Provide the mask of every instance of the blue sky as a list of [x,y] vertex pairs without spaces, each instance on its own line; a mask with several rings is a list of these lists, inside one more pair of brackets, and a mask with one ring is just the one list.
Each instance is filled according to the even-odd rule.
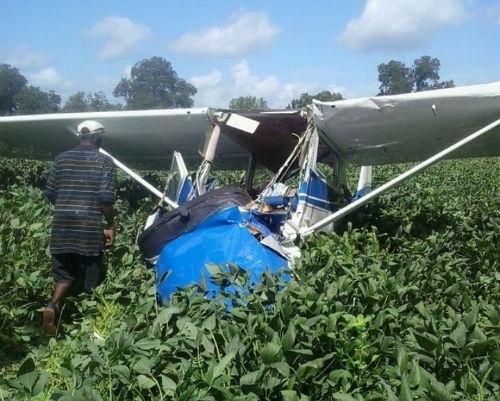
[[395,59],[410,66],[416,58],[426,54],[441,61],[441,80],[454,80],[457,86],[498,81],[500,70],[500,4],[498,0],[387,0],[247,1],[110,1],[0,0],[0,62],[17,67],[30,83],[44,90],[53,90],[64,98],[78,91],[103,91],[111,102],[119,102],[112,95],[112,91],[122,77],[128,77],[131,66],[142,59],[160,56],[171,62],[178,75],[196,85],[195,106],[226,107],[232,97],[251,95],[264,98],[271,107],[284,107],[303,92],[313,94],[325,89],[342,93],[345,98],[375,95],[378,91],[378,65]]

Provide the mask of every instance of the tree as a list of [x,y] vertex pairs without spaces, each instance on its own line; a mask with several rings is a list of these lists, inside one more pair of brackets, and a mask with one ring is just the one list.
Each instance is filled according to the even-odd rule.
[[322,101],[331,101],[340,100],[344,98],[340,93],[332,92],[324,90],[315,95],[310,95],[307,93],[302,93],[299,99],[292,99],[291,103],[288,108],[295,109],[299,109],[304,108],[311,104],[313,99],[316,99]]
[[440,63],[439,59],[428,56],[423,56],[415,60],[411,68],[406,67],[404,63],[392,60],[387,64],[381,64],[378,66],[379,80],[381,82],[379,95],[386,95],[404,93],[408,93],[414,91],[422,91],[432,89],[445,88],[454,86],[454,80],[439,82],[440,77],[439,75]]
[[379,95],[386,95],[393,94],[408,93],[412,91],[414,83],[411,70],[405,66],[405,64],[398,61],[391,60],[388,64],[381,64],[378,66],[379,80],[381,82]]
[[86,94],[84,91],[79,91],[69,97],[61,111],[64,112],[85,112],[102,111],[121,110],[121,104],[111,104],[108,100],[104,93],[101,91]]
[[113,91],[114,97],[124,97],[126,101],[126,108],[131,110],[168,108],[191,107],[194,101],[189,97],[196,95],[197,90],[194,86],[183,79],[179,78],[169,62],[161,57],[154,57],[139,61],[132,67],[130,79],[122,78]]
[[439,77],[440,60],[436,58],[432,58],[429,56],[423,56],[414,61],[412,72],[416,92],[420,91],[450,87],[454,86],[453,80],[447,81],[439,82],[440,76]]
[[18,114],[34,114],[57,113],[59,110],[59,106],[62,98],[53,91],[45,92],[38,87],[30,86],[21,90],[15,97]]
[[88,104],[85,97],[85,92],[79,91],[69,97],[61,110],[63,112],[85,112],[89,111],[88,108]]
[[0,64],[0,115],[12,114],[17,112],[17,106],[14,98],[27,86],[27,80],[24,76],[20,74],[18,69],[14,68],[7,64]]
[[246,110],[267,109],[268,107],[267,103],[262,97],[258,98],[254,96],[248,95],[250,96],[242,96],[235,98],[231,99],[229,103],[229,109],[238,110]]
[[105,95],[102,91],[97,91],[92,94],[88,92],[87,98],[87,102],[89,111],[108,111],[120,109],[122,105],[114,105],[110,103]]

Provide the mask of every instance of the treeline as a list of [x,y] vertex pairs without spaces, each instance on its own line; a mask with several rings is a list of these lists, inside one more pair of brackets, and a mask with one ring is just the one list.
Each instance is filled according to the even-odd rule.
[[[65,103],[61,106],[62,97],[52,90],[47,92],[29,84],[27,79],[20,73],[18,69],[7,64],[0,64],[0,115],[14,115],[68,112],[81,112],[123,110],[138,110],[176,108],[188,108],[193,106],[193,97],[197,92],[197,88],[177,75],[170,62],[161,57],[139,60],[131,69],[130,78],[121,78],[113,91],[113,97],[124,99],[124,103],[110,103],[103,91],[89,92],[79,91],[69,96]],[[455,86],[453,81],[439,81],[440,60],[429,56],[423,56],[413,62],[412,67],[406,67],[404,63],[392,60],[388,63],[378,65],[378,77],[380,84],[378,95],[385,95],[403,93]],[[306,107],[314,99],[329,101],[344,99],[342,94],[323,90],[316,94],[303,93],[297,98],[290,101],[287,108],[298,109]],[[267,100],[248,95],[231,99],[228,106],[231,109],[268,109]]]

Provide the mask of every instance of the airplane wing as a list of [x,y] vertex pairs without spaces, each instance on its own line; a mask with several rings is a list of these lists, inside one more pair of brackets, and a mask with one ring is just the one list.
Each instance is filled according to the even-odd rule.
[[[58,153],[70,149],[78,144],[76,128],[79,123],[85,120],[94,120],[103,124],[106,130],[103,140],[103,148],[118,159],[137,167],[164,169],[169,166],[174,151],[180,151],[189,167],[196,167],[201,159],[198,151],[202,146],[206,133],[212,130],[209,108],[194,108],[192,109],[181,109],[76,113],[64,113],[0,117],[0,156],[52,160]],[[248,159],[248,153],[228,137],[222,136],[219,144],[216,162],[220,167],[229,167],[236,164],[245,165]]]
[[[500,81],[496,83],[399,95],[345,100],[333,102],[314,102],[314,120],[324,141],[348,162],[360,165],[371,165],[422,160],[500,117]],[[206,133],[212,130],[211,115],[215,112],[235,112],[231,110],[205,108],[79,113],[65,113],[0,117],[0,156],[52,160],[56,155],[77,145],[76,128],[81,121],[92,119],[105,125],[106,132],[102,147],[116,158],[135,167],[161,169],[168,167],[174,150],[181,152],[188,168],[195,168],[201,160],[198,150],[202,147]],[[297,137],[306,129],[307,119],[297,110],[239,111],[236,112],[261,123],[253,135],[225,125],[217,149],[214,165],[219,168],[245,168],[248,162],[248,153],[254,154],[258,162],[274,171],[280,167],[297,142]],[[499,155],[500,130],[496,129],[485,138],[469,145],[456,157]]]
[[[373,165],[420,161],[425,159],[455,143],[479,129],[500,118],[500,81],[494,83],[387,96],[359,98],[329,102],[314,101],[314,119],[321,136],[327,142],[348,162],[357,165]],[[500,130],[498,127],[483,137],[469,144],[451,156],[455,158],[466,157],[495,156],[500,155]]]
[[[206,108],[160,110],[46,114],[0,117],[0,156],[48,160],[52,160],[58,153],[70,149],[78,144],[76,128],[79,123],[85,120],[94,120],[103,124],[106,130],[103,140],[103,148],[117,159],[135,167],[161,169],[168,167],[174,151],[181,152],[188,168],[196,168],[201,160],[198,150],[202,148],[206,133],[212,131],[212,122],[210,115],[217,111],[226,112],[235,112],[231,110],[221,110]],[[295,145],[297,139],[294,133],[299,134],[305,129],[306,121],[298,111],[285,111],[263,112],[254,111],[240,113],[261,123],[253,135],[227,125],[223,130],[224,135],[220,137],[214,162],[217,168],[247,168],[249,153],[253,153],[260,164],[275,171],[279,168]]]

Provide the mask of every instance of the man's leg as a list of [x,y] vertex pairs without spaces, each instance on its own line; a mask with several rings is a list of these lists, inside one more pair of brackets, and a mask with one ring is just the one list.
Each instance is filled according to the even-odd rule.
[[60,304],[60,302],[64,297],[67,291],[71,286],[73,282],[69,282],[61,281],[60,282],[56,282],[54,288],[52,297],[51,301],[54,303],[57,308],[59,308]]
[[[55,283],[51,299],[44,310],[43,315],[43,329],[47,334],[55,335],[57,327],[56,323],[56,319],[60,304],[66,293],[71,286],[74,280],[74,278],[71,272],[72,265],[74,264],[74,258],[69,254],[55,254],[51,256],[52,271]],[[76,266],[72,268],[76,269]]]
[[47,305],[43,313],[43,329],[47,334],[55,335],[57,327],[56,320],[59,308],[60,302],[63,298],[65,294],[70,287],[72,283],[70,282],[56,282],[54,287],[53,294],[51,300]]
[[83,264],[85,267],[85,272],[84,287],[86,292],[90,292],[90,291],[98,286],[104,280],[105,276],[105,271],[104,256],[101,252],[101,254],[97,256],[87,256],[83,257]]

